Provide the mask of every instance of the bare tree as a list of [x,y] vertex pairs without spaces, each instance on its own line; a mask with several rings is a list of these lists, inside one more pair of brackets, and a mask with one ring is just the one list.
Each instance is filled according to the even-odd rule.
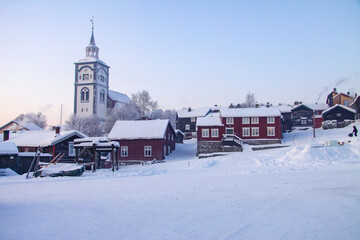
[[143,91],[140,92],[140,91],[135,94],[132,94],[132,101],[138,108],[140,117],[143,117],[147,115],[158,108],[158,104],[157,101],[152,101],[151,97],[148,91],[147,90],[143,90]]
[[247,93],[246,97],[245,98],[245,102],[243,104],[245,108],[248,108],[255,107],[256,102],[255,99],[254,93],[249,93],[251,92]]
[[104,131],[105,133],[109,133],[117,120],[135,120],[139,118],[140,118],[139,109],[132,101],[123,105],[119,108],[110,110],[107,114],[107,118],[104,127]]
[[19,121],[31,123],[33,123],[37,125],[42,128],[45,128],[47,125],[47,120],[45,115],[44,115],[40,112],[36,113],[33,113],[21,114],[14,120]]
[[70,130],[77,130],[81,132],[90,137],[99,136],[103,135],[102,134],[102,127],[103,125],[99,118],[95,115],[93,115],[89,117],[80,117],[73,115],[72,115],[68,121],[65,122]]

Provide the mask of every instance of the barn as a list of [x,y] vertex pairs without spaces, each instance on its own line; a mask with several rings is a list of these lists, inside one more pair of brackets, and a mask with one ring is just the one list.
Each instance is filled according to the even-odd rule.
[[337,128],[338,127],[345,127],[347,122],[349,125],[350,121],[346,121],[347,120],[355,120],[356,118],[356,110],[353,109],[345,106],[343,105],[337,104],[323,112],[322,115],[325,121],[336,121]]
[[[309,127],[313,126],[314,122],[316,127],[321,127],[321,123],[323,120],[322,116],[322,112],[329,108],[330,107],[326,104],[300,104],[295,106],[291,109],[292,117],[292,123],[293,127]],[[315,118],[315,123],[314,120],[314,116]]]
[[133,121],[117,121],[110,132],[108,136],[111,140],[119,142],[120,146],[119,156],[120,162],[129,163],[137,163],[145,161],[161,161],[175,150],[176,134],[169,120],[137,120]]

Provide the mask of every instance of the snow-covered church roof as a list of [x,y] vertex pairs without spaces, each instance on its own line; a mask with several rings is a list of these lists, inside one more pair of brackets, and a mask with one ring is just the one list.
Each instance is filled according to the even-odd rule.
[[168,119],[164,120],[157,119],[159,120],[147,120],[125,121],[117,121],[110,132],[108,136],[111,140],[118,140],[125,139],[129,140],[138,139],[161,139],[165,137],[166,130],[169,125],[172,130],[172,127]]
[[129,103],[131,100],[127,95],[122,93],[110,90],[108,90],[108,97],[114,101],[116,102],[123,103]]

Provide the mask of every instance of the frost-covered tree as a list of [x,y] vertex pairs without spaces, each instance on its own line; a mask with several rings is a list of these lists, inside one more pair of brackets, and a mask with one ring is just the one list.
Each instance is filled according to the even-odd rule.
[[107,114],[107,118],[105,123],[104,130],[108,134],[111,130],[116,121],[121,120],[135,120],[139,118],[140,118],[139,109],[132,101],[123,105],[119,108],[110,110]]
[[249,93],[251,92],[247,93],[246,97],[245,98],[245,102],[243,104],[244,107],[247,108],[255,107],[256,102],[255,98],[254,93]]
[[102,136],[102,131],[103,125],[99,118],[95,115],[93,115],[89,117],[80,117],[73,115],[72,115],[66,123],[68,127],[68,129],[73,130],[77,130],[81,132],[90,137],[101,136]]
[[47,120],[45,115],[44,115],[40,112],[36,113],[33,113],[21,114],[14,120],[17,121],[33,123],[37,125],[42,128],[45,128],[47,125]]
[[138,108],[140,117],[142,117],[146,116],[151,112],[157,109],[158,108],[158,104],[157,101],[153,101],[148,91],[147,90],[143,90],[143,91],[132,94],[132,101]]

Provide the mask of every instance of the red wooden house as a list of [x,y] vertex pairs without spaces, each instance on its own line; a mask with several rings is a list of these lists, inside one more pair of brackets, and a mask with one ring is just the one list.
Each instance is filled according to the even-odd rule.
[[120,161],[125,162],[158,161],[162,160],[168,155],[172,153],[175,149],[176,133],[168,120],[139,120],[135,121],[117,121],[108,136],[113,141],[119,142],[120,146],[119,157]]
[[219,113],[211,114],[202,118],[198,118],[197,128],[198,140],[198,154],[203,153],[230,151],[242,151],[242,143],[255,144],[264,144],[281,143],[282,131],[282,125],[281,114],[278,108],[222,108]]

